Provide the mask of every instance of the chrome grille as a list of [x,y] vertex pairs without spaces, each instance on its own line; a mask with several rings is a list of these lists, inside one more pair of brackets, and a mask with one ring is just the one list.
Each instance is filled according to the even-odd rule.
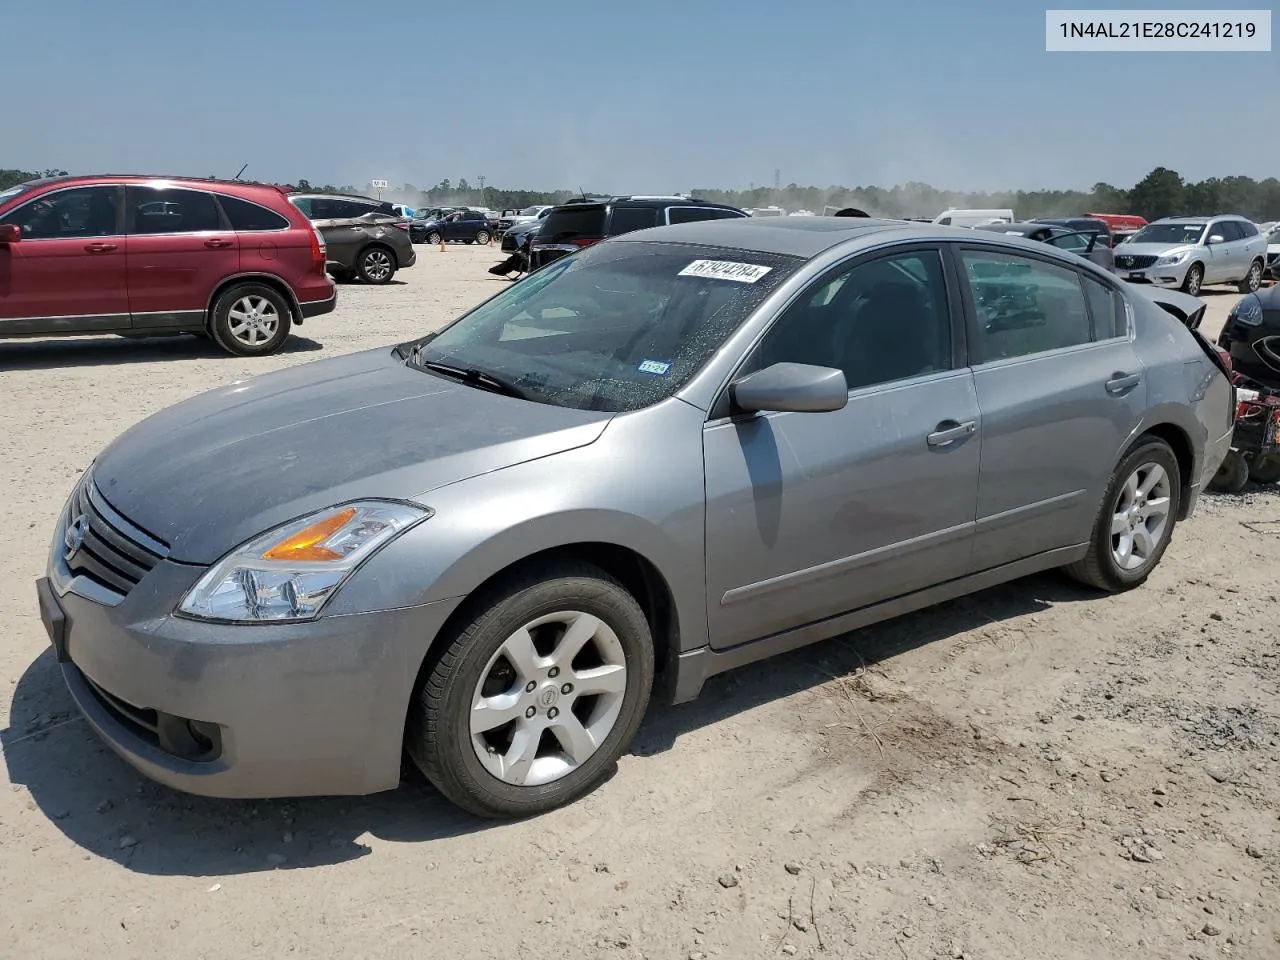
[[[67,535],[64,545],[63,560],[71,573],[88,579],[123,598],[168,552],[168,545],[135,526],[111,507],[94,485],[91,477],[87,476],[76,489],[68,505],[65,520]],[[77,525],[82,538],[73,534],[72,528]]]
[[1115,258],[1115,266],[1126,269],[1144,269],[1153,265],[1156,261],[1157,257],[1153,255],[1117,255]]

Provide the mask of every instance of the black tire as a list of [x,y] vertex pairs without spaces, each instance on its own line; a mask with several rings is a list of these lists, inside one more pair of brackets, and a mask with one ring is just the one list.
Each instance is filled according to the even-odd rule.
[[433,245],[439,245],[442,241],[442,237],[440,233],[433,231],[426,236],[426,243]]
[[[598,568],[582,562],[568,562],[546,570],[527,569],[475,598],[472,616],[449,635],[437,639],[438,651],[427,667],[410,708],[406,737],[406,750],[429,781],[454,804],[480,817],[505,819],[533,816],[565,805],[594,790],[609,775],[622,753],[629,748],[647,707],[653,682],[654,654],[650,628],[639,605],[620,583]],[[513,785],[486,770],[472,744],[469,722],[473,697],[492,659],[510,635],[533,620],[559,611],[581,611],[605,621],[620,642],[627,674],[620,712],[605,739],[589,758],[561,778],[536,786]]]
[[[230,287],[217,298],[210,312],[209,331],[212,338],[222,349],[234,355],[244,357],[269,355],[279,350],[289,335],[292,323],[292,309],[286,298],[272,287],[257,283],[246,283]],[[232,311],[241,305],[241,301],[247,301],[247,305],[258,304],[261,323],[256,334],[235,329],[242,321],[231,318]],[[269,304],[277,318],[273,327],[270,322],[272,316],[262,304]],[[262,333],[268,333],[267,338],[253,343],[250,339]]]
[[1247,294],[1256,292],[1261,286],[1263,274],[1263,263],[1261,259],[1257,259],[1252,262],[1248,275],[1238,283],[1238,292],[1242,294]]
[[[1086,557],[1063,568],[1071,577],[1087,585],[1112,593],[1129,590],[1142,584],[1158,564],[1172,536],[1180,504],[1182,482],[1176,457],[1166,441],[1145,434],[1130,448],[1113,473],[1095,521]],[[1125,484],[1135,472],[1152,463],[1164,468],[1169,478],[1169,502],[1168,519],[1152,553],[1142,565],[1132,570],[1122,569],[1113,555],[1112,524]]]
[[382,285],[390,282],[398,268],[396,255],[391,249],[380,245],[373,245],[363,249],[356,258],[355,267],[356,276],[365,284]]
[[480,229],[477,233],[474,239],[476,244],[483,245],[488,245],[493,235],[486,229]]
[[1250,457],[1247,461],[1247,471],[1249,480],[1258,484],[1273,484],[1280,480],[1280,454],[1274,454]]
[[1234,494],[1242,491],[1249,481],[1249,464],[1237,450],[1230,450],[1220,465],[1208,486],[1215,491]]
[[1192,296],[1198,296],[1203,285],[1204,273],[1204,269],[1202,265],[1198,263],[1193,263],[1188,269],[1180,290]]

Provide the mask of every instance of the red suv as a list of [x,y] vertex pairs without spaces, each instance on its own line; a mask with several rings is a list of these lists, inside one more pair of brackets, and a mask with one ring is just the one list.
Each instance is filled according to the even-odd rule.
[[31,181],[0,192],[0,337],[37,337],[104,333],[135,337],[179,333],[205,334],[230,353],[242,356],[266,355],[280,349],[294,323],[334,310],[337,289],[326,271],[326,243],[308,219],[289,202],[283,188],[234,181],[111,175],[60,177]]

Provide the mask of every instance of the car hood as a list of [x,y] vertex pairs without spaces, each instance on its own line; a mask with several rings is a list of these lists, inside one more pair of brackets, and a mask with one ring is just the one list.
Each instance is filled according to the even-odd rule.
[[600,436],[612,415],[529,402],[456,383],[407,366],[386,347],[299,366],[212,390],[164,410],[129,429],[103,451],[93,465],[94,480],[104,497],[118,512],[171,547],[171,560],[208,565],[245,540],[286,521],[355,498],[386,498],[419,501],[439,486],[589,444]]
[[1116,246],[1114,250],[1115,256],[1130,255],[1151,255],[1162,256],[1195,249],[1195,245],[1162,243],[1134,243],[1130,241]]

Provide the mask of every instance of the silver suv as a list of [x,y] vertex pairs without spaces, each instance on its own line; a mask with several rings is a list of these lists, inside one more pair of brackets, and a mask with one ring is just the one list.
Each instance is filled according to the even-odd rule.
[[1229,215],[1212,217],[1169,217],[1150,223],[1115,249],[1115,272],[1130,281],[1180,289],[1195,296],[1204,284],[1235,283],[1241,293],[1254,293],[1262,282],[1267,242],[1254,223],[1240,216]]

